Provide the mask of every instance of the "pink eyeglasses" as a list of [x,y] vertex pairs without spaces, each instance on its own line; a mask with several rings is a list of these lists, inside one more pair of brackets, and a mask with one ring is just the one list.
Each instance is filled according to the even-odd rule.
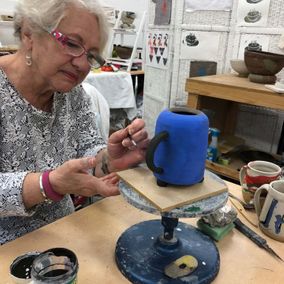
[[56,30],[54,30],[50,32],[47,32],[54,37],[57,41],[61,43],[64,48],[65,53],[75,57],[79,57],[84,54],[87,56],[87,60],[90,66],[95,68],[99,68],[105,64],[105,60],[98,54],[93,52],[89,52],[78,42],[72,39],[71,39],[67,36]]

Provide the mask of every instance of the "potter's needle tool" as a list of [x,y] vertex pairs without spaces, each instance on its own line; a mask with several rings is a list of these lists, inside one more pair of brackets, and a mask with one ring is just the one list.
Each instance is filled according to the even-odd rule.
[[252,230],[243,223],[242,222],[238,217],[233,223],[234,223],[236,229],[238,230],[251,240],[261,248],[265,249],[267,252],[275,257],[280,260],[283,261],[283,260],[273,249],[269,247],[266,240]]
[[244,218],[252,225],[257,228],[258,228],[258,224],[248,215],[243,206],[239,201],[236,201],[231,198],[230,197],[230,201],[233,205]]
[[[132,123],[137,117],[133,118],[135,119],[130,120],[128,119],[129,118],[125,119],[125,127],[126,127]],[[137,146],[137,143],[134,141],[128,131],[128,136],[127,136],[131,141],[133,145],[133,146]]]

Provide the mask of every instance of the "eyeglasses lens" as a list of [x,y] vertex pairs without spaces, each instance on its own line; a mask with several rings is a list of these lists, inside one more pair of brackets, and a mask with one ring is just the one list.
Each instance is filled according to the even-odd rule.
[[71,39],[59,32],[55,30],[55,31],[50,32],[51,35],[60,42],[61,42],[66,54],[68,54],[72,56],[78,57],[85,53],[87,55],[87,59],[91,67],[95,68],[99,68],[105,64],[105,61],[100,55],[91,53],[92,52],[86,52],[85,48],[79,43],[78,42]]
[[84,49],[76,42],[72,40],[68,39],[63,43],[63,45],[66,53],[67,53],[74,56],[79,56],[83,54],[84,53]]
[[[70,39],[68,39],[64,44],[65,52],[73,56],[81,56],[84,52],[85,54],[85,50],[81,45],[74,41]],[[105,62],[103,58],[100,55],[89,53],[90,52],[86,53],[87,57],[87,59],[91,67],[96,68],[100,68]]]

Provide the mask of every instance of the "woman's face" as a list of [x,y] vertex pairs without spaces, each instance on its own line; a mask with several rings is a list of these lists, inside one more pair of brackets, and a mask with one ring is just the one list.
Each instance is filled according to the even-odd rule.
[[[41,35],[32,35],[32,67],[34,71],[35,79],[43,81],[47,88],[53,91],[66,92],[70,90],[75,86],[82,82],[90,70],[90,66],[87,60],[87,56],[83,53],[80,57],[75,57],[66,53],[64,48],[61,43],[48,33]],[[73,7],[68,9],[66,15],[60,23],[56,30],[81,44],[88,52],[90,51],[95,53],[98,52],[100,40],[98,23],[95,16],[82,9]]]

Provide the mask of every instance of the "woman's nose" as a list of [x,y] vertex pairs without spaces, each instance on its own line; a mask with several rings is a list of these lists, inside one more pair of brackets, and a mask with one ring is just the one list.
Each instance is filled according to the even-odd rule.
[[75,66],[79,67],[80,70],[87,70],[91,68],[91,67],[87,59],[87,54],[83,53],[81,56],[75,57],[72,58],[72,64]]

